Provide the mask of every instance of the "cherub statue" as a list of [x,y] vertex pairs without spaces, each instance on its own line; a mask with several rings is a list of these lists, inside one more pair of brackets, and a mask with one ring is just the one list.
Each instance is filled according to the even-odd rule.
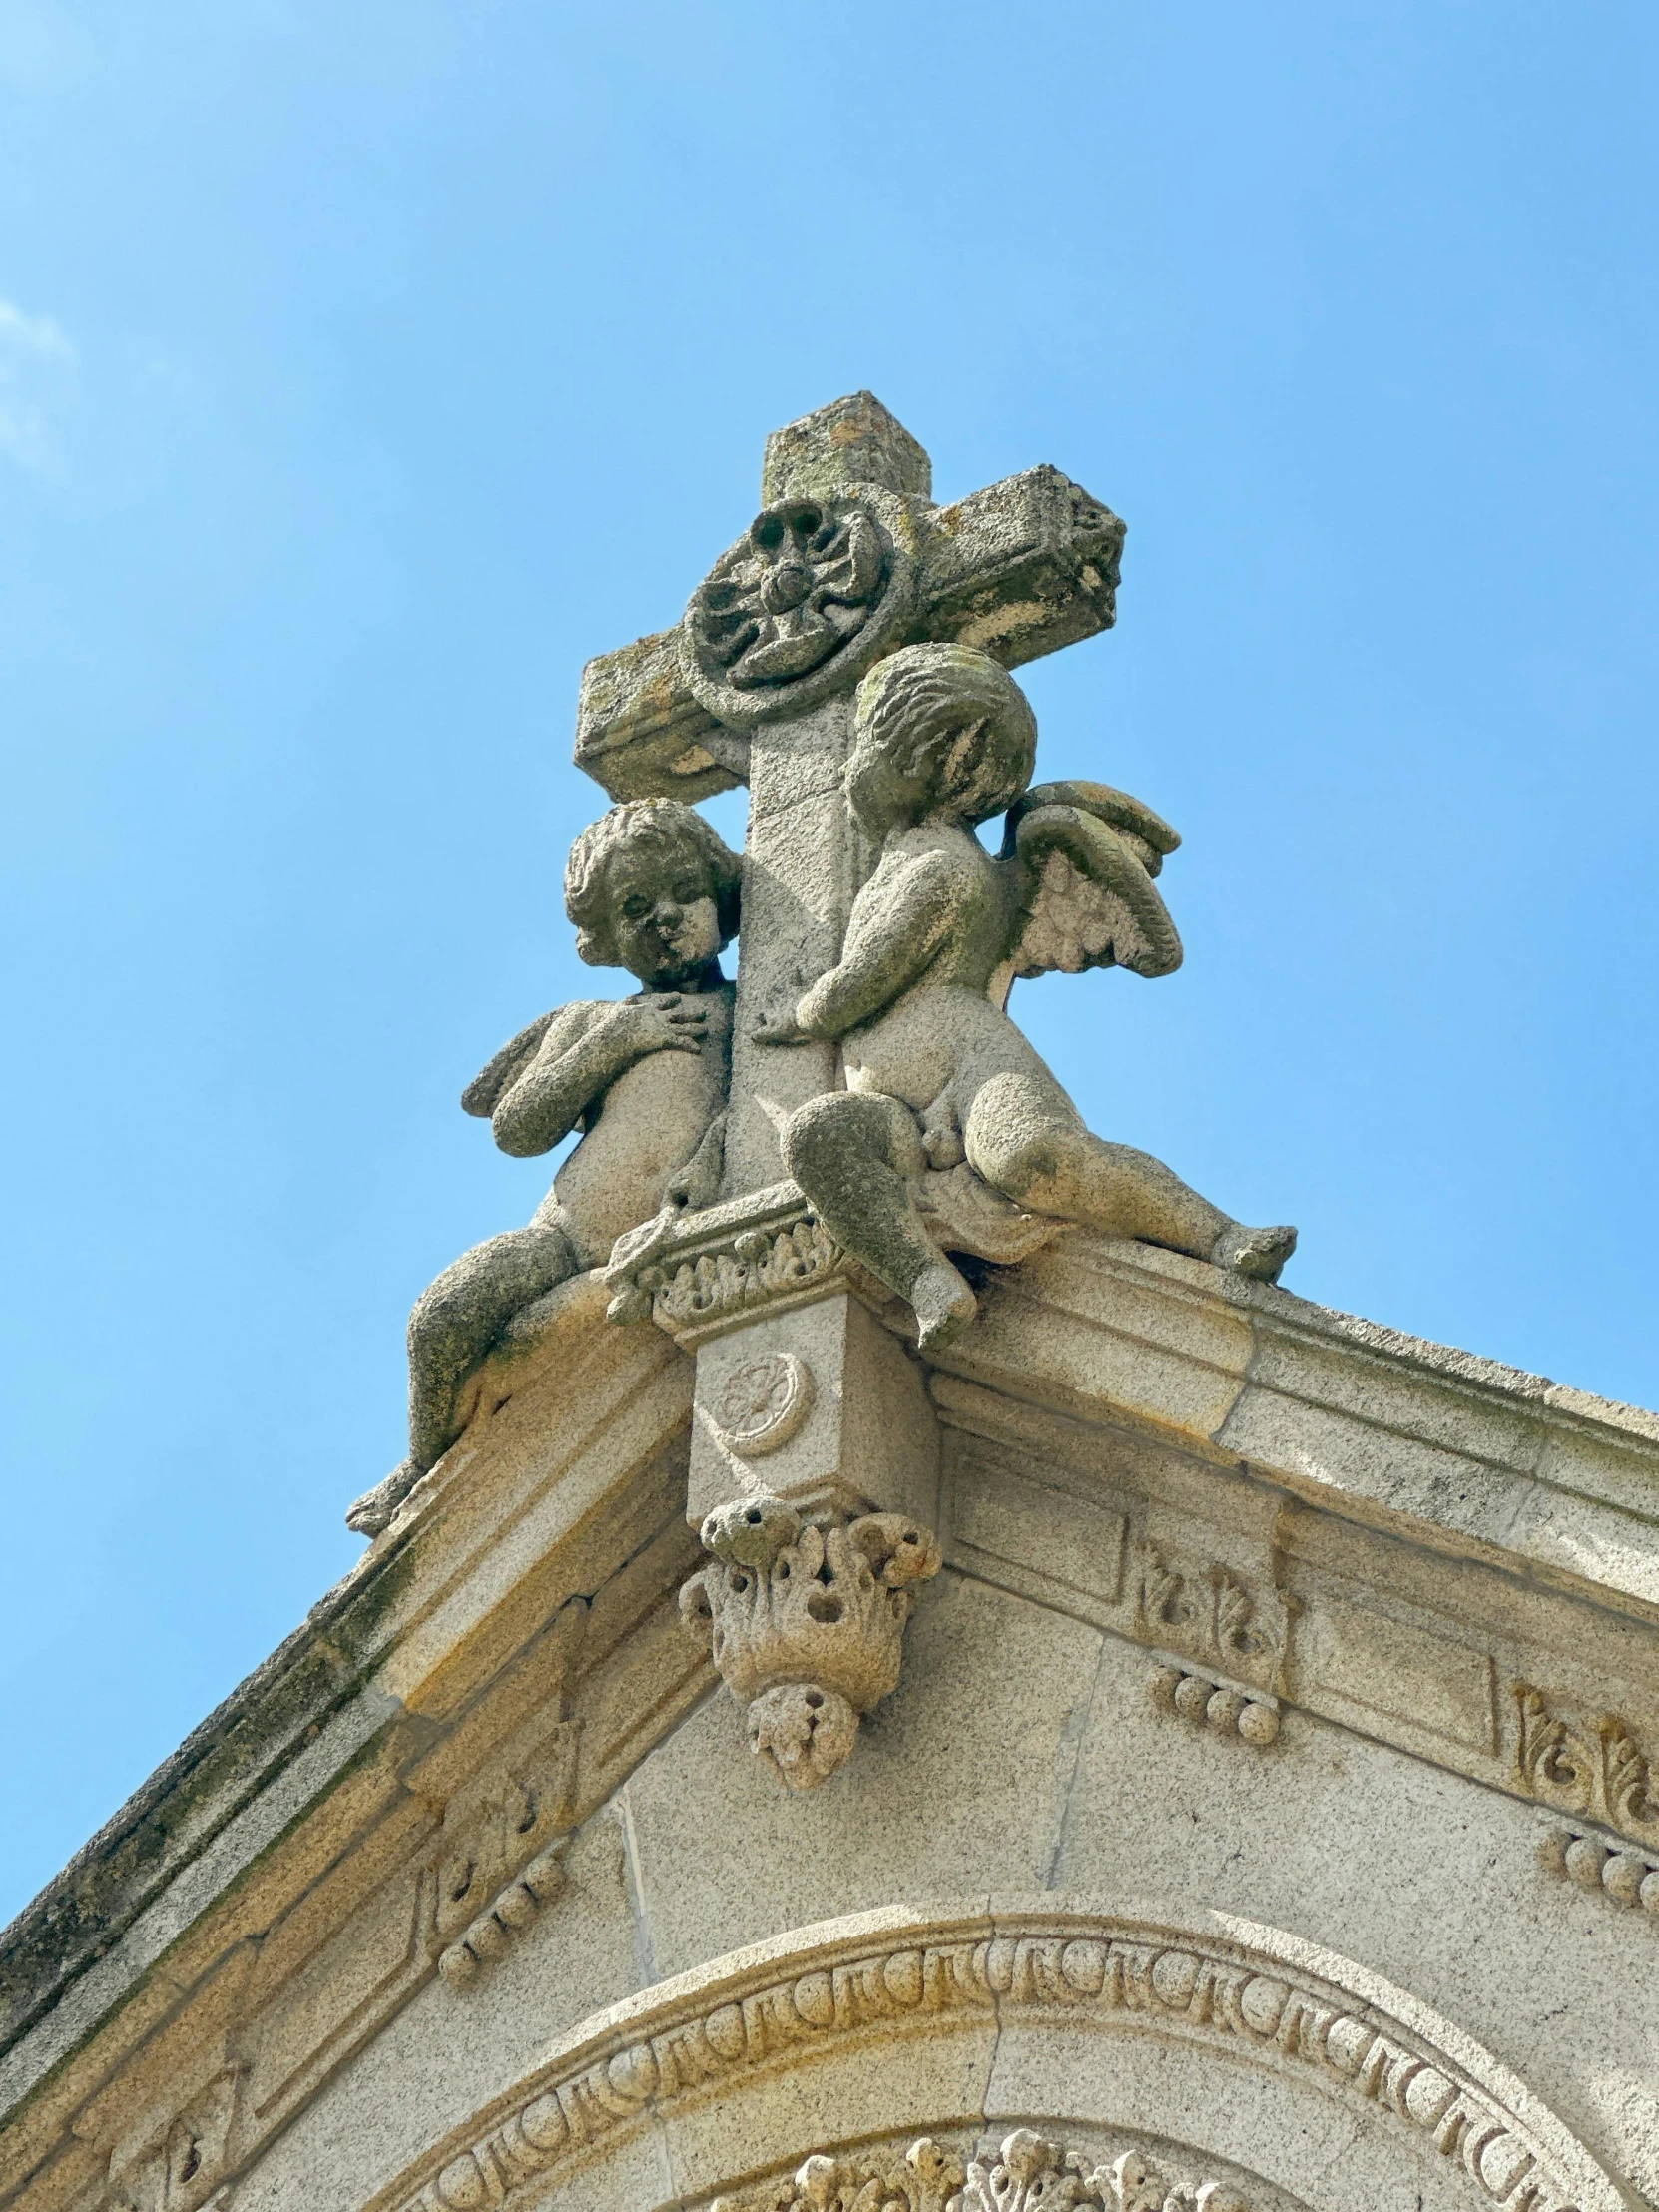
[[[1177,840],[1164,823],[1126,795],[1089,783],[1031,788],[1037,728],[1026,698],[1000,664],[965,646],[921,644],[884,659],[860,683],[844,787],[850,809],[879,858],[852,905],[840,961],[753,1033],[764,1044],[838,1040],[847,1090],[819,1096],[795,1112],[783,1132],[787,1167],[837,1242],[915,1310],[921,1348],[944,1346],[976,1313],[973,1291],[928,1233],[914,1200],[921,1172],[966,1162],[981,1180],[1023,1210],[1177,1250],[1259,1279],[1274,1280],[1297,1242],[1294,1228],[1249,1229],[1204,1199],[1153,1157],[1092,1135],[1055,1077],[1002,1008],[1014,975],[1118,963],[1150,976],[1170,972],[1181,960],[1180,942],[1151,878]],[[1002,852],[993,858],[973,834],[977,824],[1007,811]]]
[[420,1298],[409,1323],[410,1434],[407,1460],[350,1508],[347,1525],[371,1536],[387,1525],[402,1498],[453,1442],[468,1418],[467,1384],[517,1313],[569,1277],[605,1263],[617,1238],[673,1208],[707,1204],[718,1188],[729,1073],[733,991],[717,956],[738,930],[740,861],[702,816],[672,800],[620,804],[583,831],[570,851],[564,899],[584,961],[626,967],[645,987],[624,1001],[580,1001],[544,1015],[511,1040],[462,1094],[466,1112],[491,1119],[495,1142],[514,1157],[546,1154],[575,1128],[583,1132],[530,1225],[479,1244],[446,1269]]

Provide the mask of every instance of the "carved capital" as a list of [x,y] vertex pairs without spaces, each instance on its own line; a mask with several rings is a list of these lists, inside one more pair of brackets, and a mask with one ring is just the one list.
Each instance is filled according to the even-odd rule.
[[743,1498],[707,1516],[700,1534],[711,1561],[685,1584],[679,1601],[690,1632],[708,1639],[713,1660],[736,1700],[747,1709],[751,1746],[793,1790],[816,1789],[850,1757],[861,1716],[896,1688],[914,1587],[938,1572],[942,1556],[932,1533],[901,1514],[874,1513],[847,1520],[808,1521],[783,1499]]

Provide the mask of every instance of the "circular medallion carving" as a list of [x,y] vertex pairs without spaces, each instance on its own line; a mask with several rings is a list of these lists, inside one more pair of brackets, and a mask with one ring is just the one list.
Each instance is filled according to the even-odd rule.
[[742,1363],[725,1378],[714,1400],[712,1416],[720,1442],[741,1457],[757,1457],[779,1449],[798,1433],[813,1405],[813,1383],[810,1370],[796,1355],[786,1352],[771,1352]]
[[892,643],[914,600],[915,560],[907,545],[909,517],[900,500],[871,486],[832,498],[780,500],[762,511],[743,538],[720,558],[693,596],[682,627],[681,658],[688,684],[701,705],[727,726],[739,729],[806,709],[850,686]]

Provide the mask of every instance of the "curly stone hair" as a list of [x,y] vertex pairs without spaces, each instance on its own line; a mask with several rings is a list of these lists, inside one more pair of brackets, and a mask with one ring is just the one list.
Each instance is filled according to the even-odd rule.
[[619,804],[580,833],[571,849],[565,873],[565,911],[578,930],[577,949],[582,960],[601,966],[618,964],[608,882],[612,862],[625,850],[643,846],[660,850],[665,872],[691,861],[703,876],[717,905],[722,947],[738,933],[741,861],[704,818],[680,802],[658,798]]
[[877,664],[859,683],[855,707],[855,745],[869,745],[891,756],[906,773],[919,773],[931,783],[936,807],[976,824],[1005,811],[1027,787],[1035,767],[1037,727],[1029,702],[1007,671],[983,652],[959,645],[937,644],[903,648]]

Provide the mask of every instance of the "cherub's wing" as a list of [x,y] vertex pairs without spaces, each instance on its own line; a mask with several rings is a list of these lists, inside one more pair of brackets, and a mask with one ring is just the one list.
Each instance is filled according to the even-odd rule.
[[556,1017],[556,1010],[539,1017],[508,1042],[473,1080],[462,1094],[461,1105],[468,1114],[489,1119],[504,1095],[528,1065]]
[[1128,795],[1098,784],[1074,782],[1032,787],[1009,814],[1002,851],[1003,862],[1015,870],[1018,913],[1009,959],[1009,979],[1057,970],[1074,974],[1092,966],[1121,965],[1149,978],[1167,974],[1180,965],[1183,955],[1179,936],[1152,879],[1179,839],[1167,824]]

